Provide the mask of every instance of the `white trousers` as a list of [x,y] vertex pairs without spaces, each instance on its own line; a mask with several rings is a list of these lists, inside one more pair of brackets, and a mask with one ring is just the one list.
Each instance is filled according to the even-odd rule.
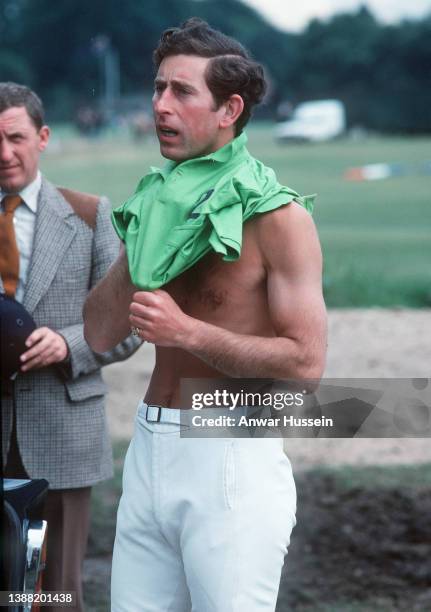
[[126,456],[123,478],[123,492],[119,506],[113,559],[111,592],[112,612],[271,612],[275,610],[282,566],[295,522],[296,494],[290,463],[283,450],[281,439],[219,438],[180,438],[180,425],[146,421],[146,405],[142,402],[138,408],[134,435]]

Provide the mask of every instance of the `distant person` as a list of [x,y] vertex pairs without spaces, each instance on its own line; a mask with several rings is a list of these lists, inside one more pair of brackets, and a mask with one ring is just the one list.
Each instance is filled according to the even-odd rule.
[[112,457],[104,410],[105,387],[100,371],[102,365],[127,358],[141,343],[128,335],[108,353],[97,355],[88,347],[83,335],[82,307],[88,292],[105,274],[118,253],[119,243],[110,223],[110,207],[108,199],[54,187],[39,171],[39,157],[48,144],[50,130],[44,122],[43,106],[38,96],[27,87],[13,83],[0,83],[0,290],[23,304],[38,326],[27,339],[28,350],[21,356],[22,366],[15,380],[2,383],[1,411],[4,476],[14,478],[46,478],[50,484],[42,515],[48,522],[48,557],[42,587],[46,591],[76,591],[78,603],[75,610],[83,611],[81,576],[81,568],[86,548],[89,523],[91,485],[112,476]]
[[312,379],[321,377],[325,358],[326,316],[321,283],[321,253],[315,228],[308,210],[310,201],[278,183],[273,172],[248,153],[244,129],[254,105],[260,101],[266,88],[262,69],[238,42],[194,18],[177,28],[166,29],[154,54],[156,70],[153,110],[161,154],[169,160],[163,170],[154,169],[143,178],[135,194],[121,207],[114,210],[113,221],[126,246],[106,276],[91,292],[84,307],[85,335],[94,351],[107,351],[130,333],[130,326],[143,339],[156,345],[156,365],[144,400],[138,407],[135,433],[125,460],[123,493],[119,507],[112,573],[112,612],[186,611],[213,612],[269,612],[275,609],[283,561],[295,522],[296,494],[291,469],[280,439],[181,438],[181,406],[180,385],[182,378],[242,377]]
[[141,141],[147,136],[154,133],[154,124],[150,115],[143,111],[137,113],[133,115],[130,122],[130,126],[133,137],[133,139],[137,142]]
[[88,106],[84,106],[79,108],[76,114],[76,119],[75,121],[78,128],[81,133],[87,136],[96,136],[100,131],[104,124],[103,117],[101,112],[95,109]]

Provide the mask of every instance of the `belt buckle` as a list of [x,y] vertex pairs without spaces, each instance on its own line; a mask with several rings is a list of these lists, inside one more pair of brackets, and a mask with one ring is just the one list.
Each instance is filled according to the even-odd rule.
[[160,406],[156,406],[152,405],[151,407],[153,408],[157,408],[158,411],[156,420],[152,419],[153,420],[149,421],[148,416],[148,410],[150,406],[148,404],[146,411],[146,420],[149,422],[160,422],[161,418],[161,410],[162,410]]

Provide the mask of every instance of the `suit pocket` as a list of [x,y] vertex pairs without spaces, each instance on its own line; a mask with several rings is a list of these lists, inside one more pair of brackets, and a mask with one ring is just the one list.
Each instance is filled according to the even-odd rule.
[[103,380],[99,379],[91,380],[84,380],[79,379],[71,381],[66,381],[65,385],[68,398],[73,402],[77,402],[96,397],[103,397],[107,391],[107,387]]
[[59,267],[55,276],[54,277],[53,282],[70,284],[74,284],[83,283],[86,287],[88,284],[91,272],[91,268],[87,263],[86,265],[80,266],[74,268],[70,266],[66,266]]

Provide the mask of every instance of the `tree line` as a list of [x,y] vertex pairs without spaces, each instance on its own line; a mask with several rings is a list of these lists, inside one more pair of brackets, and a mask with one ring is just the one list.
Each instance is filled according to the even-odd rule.
[[137,94],[151,90],[154,76],[151,55],[162,31],[194,15],[204,18],[213,26],[239,39],[265,67],[271,83],[270,94],[262,112],[271,117],[280,101],[288,100],[293,104],[306,100],[333,97],[346,103],[349,125],[382,131],[418,133],[431,131],[431,15],[419,21],[405,21],[395,25],[383,25],[364,7],[352,14],[340,14],[327,21],[314,20],[300,33],[283,32],[272,26],[250,7],[236,0],[64,0],[0,0],[0,80],[11,80],[28,84],[41,94],[53,118],[69,119],[81,104],[97,104],[103,86],[101,58],[106,43],[118,54],[122,94]]

